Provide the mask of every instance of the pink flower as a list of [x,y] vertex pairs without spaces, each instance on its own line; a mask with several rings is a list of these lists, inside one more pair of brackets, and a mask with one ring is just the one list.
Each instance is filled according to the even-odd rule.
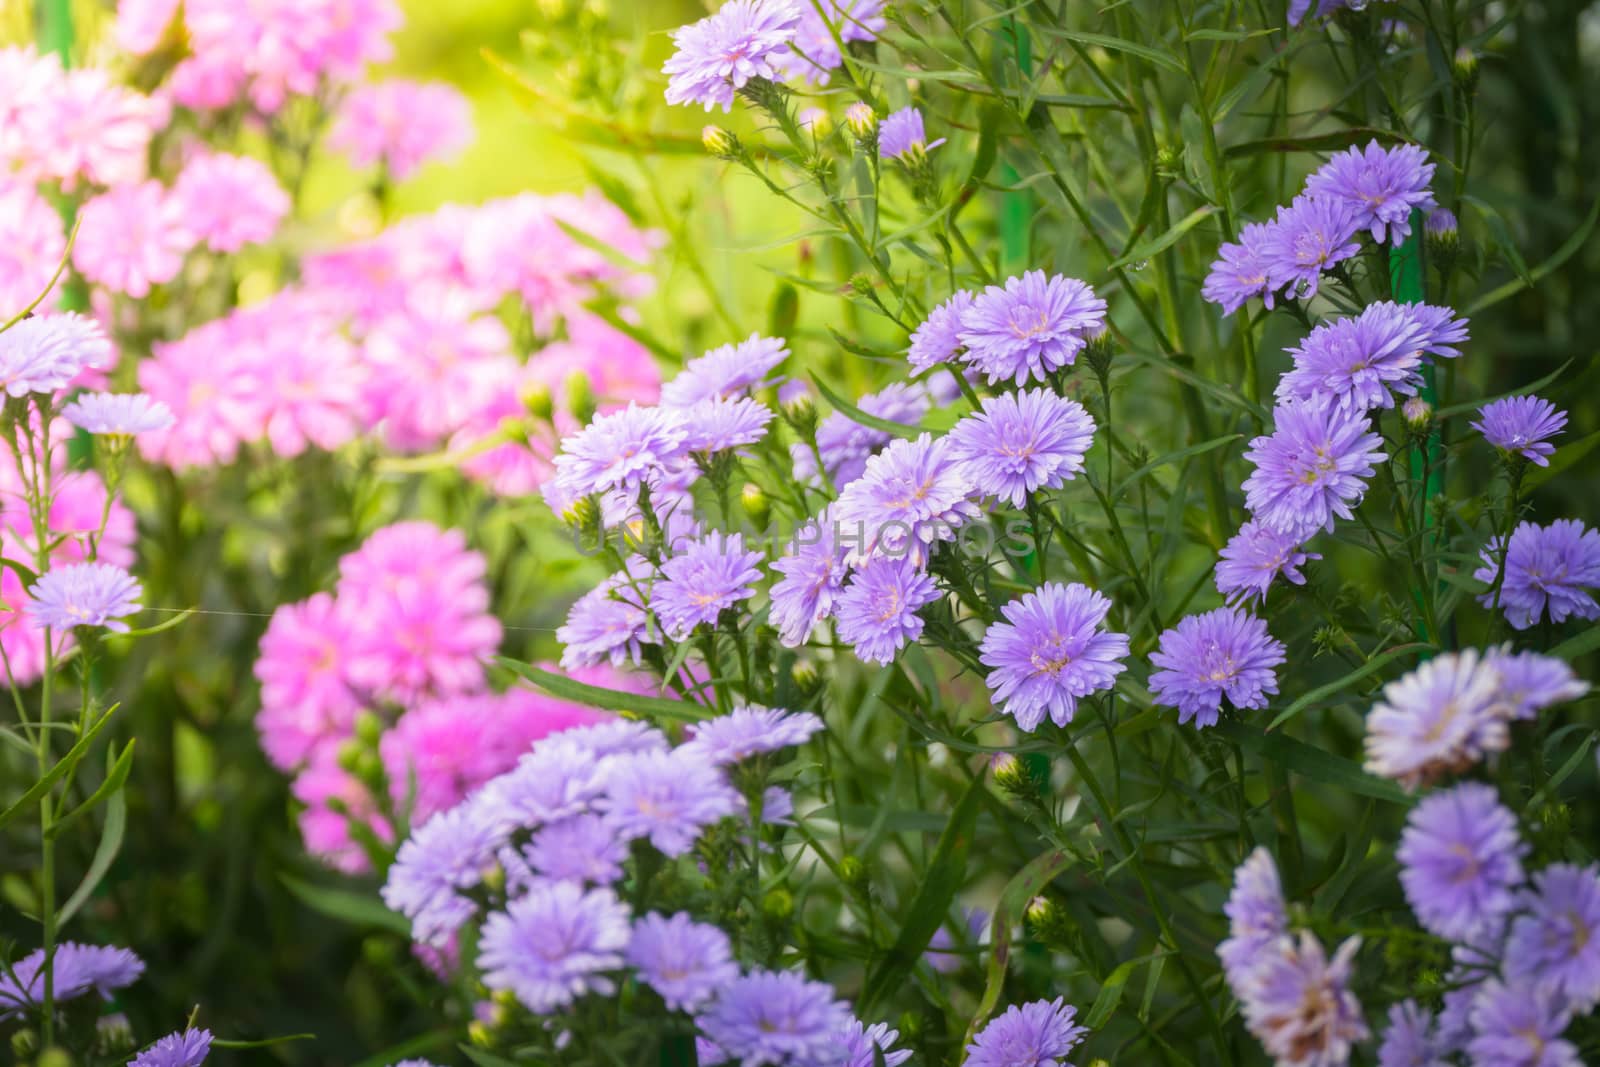
[[[60,217],[52,206],[25,184],[8,182],[0,178],[0,321],[7,320],[45,292],[66,250],[66,242]],[[3,108],[0,104],[0,137],[5,137]],[[0,85],[0,99],[5,89]]]
[[291,206],[288,196],[267,167],[256,159],[219,153],[201,155],[188,161],[173,186],[172,195],[190,231],[215,252],[234,252],[248,244],[264,242],[272,237]]
[[225,56],[210,54],[192,56],[181,61],[174,69],[168,80],[168,88],[177,103],[194,110],[215,110],[227,107],[236,101],[243,92],[247,79],[247,73]]
[[[306,848],[338,870],[352,874],[365,872],[370,866],[366,854],[350,832],[351,818],[364,822],[383,842],[393,841],[393,828],[379,816],[372,796],[359,781],[338,766],[333,754],[321,754],[292,782],[291,791],[295,799],[305,806],[299,817],[300,829]],[[330,802],[335,800],[345,807],[349,815],[335,811]]]
[[105,70],[89,67],[67,71],[50,92],[40,95],[19,117],[31,170],[61,181],[64,188],[72,190],[80,180],[111,187],[142,181],[146,174],[148,146],[153,132],[167,123],[167,108],[159,101],[113,83]]
[[355,345],[334,329],[331,321],[304,294],[288,289],[251,311],[256,343],[243,353],[258,385],[262,422],[255,436],[264,436],[275,454],[288,458],[299,454],[311,446],[331,451],[356,438],[366,413],[365,384],[368,375]]
[[254,670],[261,685],[261,708],[255,721],[264,751],[277,767],[289,772],[321,753],[335,751],[339,742],[349,736],[362,703],[346,681],[344,668],[349,655],[350,623],[330,594],[320,593],[303,602],[278,607],[263,636]]
[[85,203],[80,213],[80,228],[73,252],[73,264],[90,281],[135,298],[147,297],[152,287],[175,279],[194,240],[184,221],[181,208],[156,181],[117,187]]
[[140,362],[137,375],[141,391],[166,404],[177,420],[173,428],[141,435],[137,444],[146,457],[176,468],[231,463],[241,443],[256,439],[265,417],[265,396],[255,375],[240,372],[235,361],[241,341],[240,319],[236,316],[202,325],[175,342],[154,344],[152,358]]
[[559,406],[570,409],[570,399],[565,395],[567,386],[575,376],[585,379],[601,411],[624,407],[629,403],[655,404],[661,394],[661,373],[648,349],[593,315],[576,313],[567,319],[568,341],[548,344],[528,360],[526,381],[548,387]]
[[155,50],[164,38],[176,15],[180,0],[118,0],[115,28],[115,39],[120,49],[133,55],[145,55]]
[[433,301],[384,318],[366,338],[365,351],[372,372],[368,395],[374,420],[381,420],[386,441],[396,449],[407,450],[434,447],[512,382],[518,366],[510,354],[510,339],[499,320],[489,317],[471,317],[449,303]]
[[53,53],[41,56],[30,46],[0,48],[0,170],[9,170],[9,164],[26,162],[33,158],[34,147],[30,140],[29,116],[37,109],[48,106],[46,102],[59,94],[64,76],[59,60]]
[[472,140],[471,106],[460,92],[446,84],[394,80],[353,89],[341,106],[329,138],[330,145],[348,155],[359,168],[383,164],[395,180],[404,180],[429,160],[445,160],[460,154]]

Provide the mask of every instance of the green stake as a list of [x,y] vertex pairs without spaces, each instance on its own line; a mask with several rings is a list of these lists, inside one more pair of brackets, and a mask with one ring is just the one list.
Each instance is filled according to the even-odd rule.
[[[1412,211],[1410,236],[1402,243],[1392,247],[1390,254],[1390,279],[1394,299],[1400,303],[1421,303],[1425,301],[1424,247],[1423,234],[1425,223],[1422,211]],[[1425,535],[1423,541],[1424,552],[1435,548],[1436,533],[1428,503],[1442,488],[1442,444],[1437,425],[1431,427],[1425,439],[1413,447],[1410,458],[1412,478],[1418,480],[1425,478],[1422,522]],[[1422,384],[1419,397],[1433,409],[1437,408],[1435,369],[1431,362],[1425,362],[1422,368]],[[1418,636],[1423,641],[1437,640],[1441,635],[1430,634],[1425,621],[1418,620]],[[1420,611],[1425,591],[1417,588],[1414,592]]]

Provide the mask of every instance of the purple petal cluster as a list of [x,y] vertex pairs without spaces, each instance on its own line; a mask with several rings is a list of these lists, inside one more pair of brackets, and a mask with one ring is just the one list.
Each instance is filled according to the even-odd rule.
[[627,845],[613,835],[605,818],[596,814],[576,814],[539,828],[522,852],[522,857],[532,871],[547,879],[601,885],[613,883],[621,877],[628,852]]
[[1448,1061],[1443,1058],[1447,1051],[1437,1037],[1434,1016],[1410,999],[1391,1006],[1388,1015],[1388,1025],[1378,1049],[1378,1067],[1449,1067]]
[[1343,201],[1302,195],[1280,210],[1262,240],[1262,251],[1268,275],[1268,287],[1274,291],[1287,290],[1291,298],[1308,299],[1316,295],[1322,274],[1359,252],[1360,215]]
[[[52,998],[58,1004],[94,991],[106,999],[115,990],[131,985],[144,973],[145,963],[128,949],[66,941],[56,944],[52,962]],[[20,1015],[23,1010],[39,1006],[43,1001],[45,951],[41,948],[31,952],[0,971],[0,1021]]]
[[528,1010],[544,1015],[570,1004],[587,992],[609,993],[615,987],[605,973],[622,967],[631,932],[628,909],[609,888],[585,889],[571,882],[538,882],[503,911],[491,913],[483,925],[477,961],[488,989],[510,991]]
[[659,643],[659,637],[651,630],[645,603],[654,582],[645,572],[649,566],[641,558],[629,561],[627,570],[614,574],[573,604],[564,624],[557,629],[556,637],[563,647],[561,665],[567,669],[591,667],[607,662],[615,666],[639,662],[643,645]]
[[1273,530],[1302,540],[1321,530],[1332,531],[1335,518],[1353,518],[1352,506],[1359,504],[1366,491],[1365,480],[1375,475],[1375,465],[1385,460],[1381,437],[1373,432],[1365,412],[1340,409],[1324,396],[1310,401],[1279,403],[1274,410],[1274,433],[1254,439],[1244,457],[1256,466],[1244,483],[1247,505],[1257,521]]
[[980,645],[980,660],[990,671],[987,680],[992,702],[1016,719],[1019,728],[1031,732],[1048,716],[1058,725],[1066,725],[1073,718],[1079,698],[1110,689],[1126,666],[1122,661],[1130,651],[1127,635],[1101,629],[1112,603],[1104,596],[1082,584],[1047,583],[1001,609],[1005,621],[990,625]]
[[729,0],[712,15],[672,32],[676,51],[662,69],[670,77],[665,99],[669,105],[699,103],[708,111],[718,105],[729,112],[736,92],[755,78],[780,80],[782,64],[790,54],[789,46],[799,26],[800,10],[795,0]]
[[1517,455],[1539,466],[1547,466],[1556,448],[1548,440],[1563,432],[1567,423],[1567,414],[1544,399],[1534,396],[1518,396],[1493,401],[1478,409],[1478,419],[1471,424],[1495,447],[1504,452]]
[[912,1051],[907,1049],[894,1049],[893,1045],[899,1039],[899,1032],[882,1023],[866,1026],[857,1019],[852,1018],[848,1026],[840,1036],[843,1053],[840,1067],[877,1067],[880,1053],[883,1067],[898,1067],[912,1057]]
[[1410,215],[1414,209],[1428,209],[1434,205],[1429,187],[1436,169],[1424,149],[1414,145],[1405,144],[1386,149],[1373,140],[1364,148],[1353,147],[1334,156],[1306,181],[1307,194],[1348,206],[1355,215],[1358,229],[1369,231],[1374,241],[1398,243],[1410,235]]
[[622,840],[647,839],[657,850],[671,857],[689,852],[704,828],[739,812],[744,804],[739,794],[728,784],[720,770],[700,754],[679,750],[668,753],[648,752],[616,758],[607,771],[607,793],[596,802],[614,834]]
[[1520,987],[1534,985],[1576,1009],[1587,1012],[1600,1002],[1600,867],[1560,863],[1544,868],[1533,876],[1533,889],[1524,893],[1522,904],[1526,911],[1512,922],[1505,949],[1504,970],[1507,980]]
[[1224,909],[1229,919],[1229,937],[1219,944],[1217,951],[1229,982],[1235,990],[1245,987],[1250,973],[1270,949],[1288,934],[1288,917],[1280,876],[1270,853],[1263,847],[1257,847],[1235,871],[1233,888]]
[[858,659],[864,662],[883,665],[889,664],[903,647],[919,638],[924,628],[924,621],[918,614],[920,609],[939,598],[940,592],[934,580],[909,560],[886,557],[869,559],[855,574],[836,601],[835,624],[839,640],[851,645]]
[[1237,989],[1247,1027],[1278,1064],[1342,1064],[1347,1062],[1352,1046],[1370,1036],[1359,1002],[1349,988],[1355,954],[1360,948],[1360,938],[1346,940],[1330,959],[1319,941],[1310,932],[1302,932],[1297,940],[1285,935],[1263,952],[1263,958],[1249,974],[1244,990]]
[[1198,729],[1216,724],[1224,697],[1236,710],[1263,708],[1278,689],[1275,667],[1285,661],[1285,646],[1270,635],[1264,621],[1243,611],[1226,607],[1186,618],[1160,636],[1159,649],[1150,656],[1152,664],[1163,669],[1152,673],[1148,681],[1156,703],[1178,708],[1180,724],[1193,721]]
[[683,410],[681,417],[685,428],[685,448],[690,452],[707,454],[728,451],[758,442],[765,436],[767,427],[774,416],[772,410],[753,398],[741,397],[734,399],[710,398]]
[[1509,742],[1506,725],[1511,710],[1500,697],[1500,673],[1475,650],[1442,653],[1384,687],[1383,698],[1367,716],[1366,767],[1372,773],[1398,781],[1409,788],[1435,781],[1443,775],[1467,768],[1490,752],[1502,751]]
[[803,744],[823,728],[822,720],[812,713],[753,706],[742,706],[733,708],[729,713],[692,725],[689,739],[678,751],[693,753],[715,765],[724,766],[736,764],[753,756]]
[[954,457],[966,466],[970,480],[984,492],[1022,508],[1029,496],[1042,489],[1058,489],[1083,469],[1084,459],[1092,443],[1096,424],[1081,404],[1041,388],[983,399],[980,412],[960,420],[949,433]]
[[1508,710],[1509,717],[1514,720],[1530,720],[1545,707],[1578,699],[1590,691],[1588,683],[1578,678],[1569,664],[1561,659],[1532,652],[1513,653],[1506,647],[1488,652],[1487,661],[1499,674],[1499,700]]
[[693,922],[688,913],[680,912],[668,917],[652,912],[635,922],[626,956],[628,964],[638,972],[640,978],[660,995],[670,1010],[694,1011],[710,1000],[723,987],[738,979],[739,971],[733,960],[729,937],[716,926]]
[[413,940],[441,949],[450,943],[456,932],[475,914],[476,905],[465,893],[481,883],[484,871],[494,862],[495,852],[506,838],[505,827],[480,805],[467,803],[433,815],[401,845],[380,895],[389,908],[411,919]]
[[562,452],[555,457],[552,487],[564,500],[573,500],[593,494],[619,489],[631,494],[658,478],[685,453],[687,432],[676,412],[667,409],[630,404],[626,409],[598,415],[587,427],[562,441]]
[[1065,1067],[1067,1055],[1084,1040],[1089,1031],[1076,1023],[1076,1008],[1059,997],[1052,1001],[1043,1000],[1012,1006],[985,1026],[966,1048],[966,1067]]
[[990,384],[1008,381],[1020,386],[1031,380],[1046,381],[1052,372],[1073,364],[1090,339],[1104,326],[1106,305],[1085,282],[1033,270],[1008,280],[1004,286],[988,286],[962,315],[959,340],[966,350],[962,358],[986,376]]
[[744,395],[761,384],[790,354],[785,340],[752,334],[746,341],[713,349],[688,362],[680,373],[661,387],[661,402],[664,407],[686,408],[712,398],[729,399]]
[[125,437],[170,428],[176,420],[167,405],[142,394],[85,393],[62,408],[62,416],[75,426],[93,435]]
[[1424,355],[1453,356],[1460,354],[1454,345],[1467,339],[1467,323],[1448,308],[1380,302],[1368,306],[1357,316],[1331,320],[1313,329],[1299,347],[1289,349],[1295,366],[1281,378],[1275,394],[1280,400],[1309,401],[1327,395],[1339,409],[1360,411],[1394,407],[1396,396],[1414,395],[1420,383],[1420,369]]
[[33,393],[49,394],[64,389],[84,370],[106,368],[113,360],[113,348],[102,327],[94,320],[73,312],[39,315],[23,319],[0,333],[0,390],[10,397],[21,397]]
[[838,1062],[840,1035],[850,1024],[851,1014],[826,983],[811,981],[794,972],[756,970],[725,985],[710,1006],[696,1019],[703,1034],[725,1057],[746,1064],[791,1067],[829,1067]]
[[843,588],[847,572],[842,551],[834,537],[831,516],[826,511],[797,529],[789,552],[772,563],[772,569],[783,577],[771,586],[769,619],[778,629],[780,641],[787,647],[793,648],[805,643],[816,626],[833,613],[834,605]]
[[885,117],[879,128],[879,154],[886,159],[896,159],[915,158],[944,143],[944,138],[929,144],[926,139],[923,114],[914,106],[896,110]]
[[1470,1012],[1472,1036],[1466,1050],[1475,1065],[1493,1065],[1497,1067],[1584,1067],[1578,1050],[1561,1036],[1571,1021],[1572,1013],[1562,1000],[1552,994],[1491,980],[1473,997]]
[[804,81],[817,85],[827,85],[831,72],[844,64],[840,43],[874,40],[887,24],[883,11],[883,0],[822,0],[818,5],[806,0],[800,6],[800,20],[793,43],[795,51],[782,57],[778,65],[789,83]]
[[1308,560],[1320,560],[1322,556],[1301,550],[1302,539],[1276,530],[1258,521],[1252,520],[1245,523],[1240,530],[1223,548],[1215,568],[1215,583],[1218,591],[1232,603],[1264,600],[1271,584],[1279,574],[1295,585],[1304,585],[1306,580],[1300,569]]
[[703,538],[689,543],[661,564],[662,579],[653,587],[650,603],[667,634],[680,641],[699,625],[715,625],[721,613],[754,595],[754,582],[760,581],[762,557],[759,552],[745,550],[741,534],[713,531]]
[[210,1052],[213,1035],[209,1030],[188,1028],[160,1038],[131,1061],[129,1067],[198,1067],[205,1062]]
[[923,323],[911,334],[907,358],[914,371],[921,372],[934,366],[950,362],[962,348],[960,339],[963,317],[972,305],[975,296],[967,291],[957,291],[948,300],[934,308]]
[[35,627],[68,630],[79,626],[102,627],[113,632],[126,633],[130,628],[122,619],[138,610],[142,587],[125,569],[108,563],[86,562],[66,565],[49,570],[27,591],[31,599],[23,606]]
[[[858,479],[865,471],[866,460],[892,441],[892,435],[885,430],[862,425],[841,412],[835,412],[823,420],[816,433],[816,447],[824,469],[836,488],[841,489]],[[860,410],[876,418],[909,426],[918,425],[930,410],[930,393],[921,383],[893,383],[879,392],[861,397],[857,405]],[[796,479],[808,483],[818,480],[817,457],[805,443],[796,443],[792,448]]]
[[[1600,587],[1600,533],[1575,520],[1558,520],[1546,526],[1523,521],[1512,533],[1504,558],[1505,575],[1498,591],[1498,603],[1511,625],[1520,631],[1530,628],[1546,614],[1553,623],[1563,623],[1569,616],[1587,620],[1600,618],[1600,607],[1587,590]],[[1497,538],[1480,553],[1484,566],[1474,572],[1474,577],[1492,586],[1499,571],[1500,542]],[[1493,589],[1477,598],[1485,607],[1494,607],[1496,598]]]
[[1202,286],[1202,295],[1205,300],[1220,305],[1225,313],[1231,315],[1252,298],[1260,297],[1270,310],[1275,304],[1275,291],[1270,284],[1266,248],[1270,229],[1269,224],[1251,223],[1241,229],[1238,243],[1224,243],[1219,249],[1218,256]]
[[832,509],[837,536],[847,542],[846,561],[854,564],[875,556],[906,558],[921,566],[935,542],[954,539],[957,528],[980,513],[970,498],[976,490],[965,467],[954,459],[948,438],[924,434],[913,440],[897,439],[880,453],[868,459],[862,476],[845,487]]
[[1520,860],[1527,850],[1520,837],[1515,816],[1501,804],[1493,787],[1479,783],[1464,783],[1427,797],[1410,812],[1396,855],[1402,866],[1401,882],[1412,909],[1425,929],[1451,941],[1466,941],[1499,925],[1515,905],[1515,890],[1524,877]]

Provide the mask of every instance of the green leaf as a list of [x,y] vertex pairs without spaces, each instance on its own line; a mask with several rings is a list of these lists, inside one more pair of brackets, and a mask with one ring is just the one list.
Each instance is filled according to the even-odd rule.
[[768,310],[767,337],[787,338],[792,335],[798,316],[799,304],[798,291],[792,284],[781,283],[774,291]]
[[1108,265],[1108,269],[1114,270],[1130,264],[1149,259],[1169,248],[1203,220],[1216,213],[1217,207],[1210,205],[1205,205],[1195,210],[1164,233],[1150,240],[1140,244]]
[[1562,642],[1551,649],[1550,655],[1569,661],[1594,651],[1600,648],[1600,626],[1589,626],[1577,635]]
[[1045,35],[1064,39],[1088,46],[1129,54],[1176,73],[1185,74],[1187,70],[1182,61],[1171,53],[1116,37],[1045,26],[1040,28]]
[[[126,827],[126,796],[120,789],[111,796],[106,808],[106,819],[99,843],[81,882],[57,913],[56,925],[58,929],[64,926],[88,900],[103,878],[120,850]],[[130,754],[133,746],[131,740],[124,754]]]
[[297,1033],[299,1034],[282,1035],[264,1039],[250,1040],[214,1039],[211,1043],[213,1047],[231,1049],[248,1049],[265,1048],[294,1041],[309,1040],[315,1040],[317,1035],[310,1033]]
[[997,1006],[1008,970],[1012,931],[1028,903],[1074,862],[1073,857],[1065,851],[1055,850],[1037,855],[1011,878],[1001,893],[991,920],[990,958],[986,970],[986,982],[984,992],[970,1024],[964,1044],[969,1044]]
[[1159,960],[1172,954],[1168,949],[1122,962],[1103,982],[1094,1002],[1086,1016],[1083,1024],[1091,1030],[1097,1030],[1108,1021],[1120,1001],[1123,990],[1131,976],[1139,966]]
[[1575,466],[1600,444],[1600,431],[1596,431],[1575,442],[1562,446],[1549,461],[1549,466],[1535,468],[1523,476],[1523,491],[1530,492],[1539,488],[1558,475]]
[[1520,277],[1493,290],[1476,300],[1464,310],[1470,316],[1490,307],[1526,288],[1530,287],[1561,266],[1585,245],[1597,222],[1600,218],[1600,198],[1597,197],[1584,221],[1566,242],[1547,260],[1526,273],[1526,277]]
[[109,796],[116,795],[123,787],[130,771],[136,739],[131,739],[123,751],[112,759],[105,779],[93,794],[69,813],[52,823],[50,837],[54,839],[77,819],[90,811]]
[[1590,730],[1562,765],[1540,788],[1525,805],[1524,810],[1532,812],[1538,812],[1545,802],[1583,763],[1600,735]]
[[870,1017],[872,1007],[901,986],[948,915],[950,907],[964,880],[978,812],[984,797],[984,778],[981,774],[972,780],[941,835],[894,943],[866,980],[860,999],[862,1017]]
[[314,911],[358,926],[373,927],[411,937],[411,924],[404,916],[387,908],[374,896],[338,888],[313,885],[284,872],[279,877],[290,892]]
[[647,696],[613,690],[580,682],[507,657],[495,657],[499,665],[554,696],[577,704],[617,712],[632,713],[647,717],[658,716],[678,721],[699,721],[712,717],[714,709],[668,698]]
[[1262,733],[1235,722],[1222,722],[1213,727],[1222,738],[1306,778],[1356,794],[1408,807],[1415,801],[1395,782],[1373,776],[1353,762],[1279,733]]
[[1534,393],[1558,379],[1572,364],[1572,360],[1567,360],[1554,371],[1532,383],[1493,397],[1483,398],[1444,408],[1436,412],[1435,418],[1441,420],[1469,412],[1475,412],[1484,405],[1497,400]]
[[62,776],[75,767],[110,720],[118,705],[113,705],[101,717],[69,750],[66,754],[15,802],[0,814],[0,829],[23,812],[28,810],[42,798]]
[[1146,475],[1163,467],[1197,455],[1203,454],[1242,438],[1244,434],[1228,434],[1159,457],[1146,464],[1125,478],[1115,489],[1112,495],[1113,500],[1120,499],[1124,493]]
[[481,1067],[519,1067],[519,1065],[511,1061],[461,1043],[458,1048],[470,1060]]
[[1434,646],[1422,643],[1413,643],[1393,647],[1370,659],[1364,664],[1334,681],[1318,687],[1298,698],[1272,720],[1266,730],[1272,731],[1299,714],[1312,704],[1345,688],[1371,675],[1402,656],[1414,655],[1433,650]]
[[[161,633],[174,628],[194,614],[194,609],[181,609],[174,614],[169,619],[149,627],[134,628],[122,633],[110,633],[108,637],[127,639],[143,637]],[[170,609],[150,608],[145,610],[161,611]]]
[[446,1048],[452,1043],[455,1033],[454,1029],[441,1029],[428,1034],[423,1034],[392,1046],[357,1063],[353,1067],[387,1067],[420,1054]]
[[811,376],[820,393],[834,408],[853,422],[888,433],[894,436],[910,439],[914,439],[922,431],[917,427],[913,427],[874,416],[862,411],[842,398],[827,385],[814,371]]
[[1300,137],[1275,137],[1250,141],[1228,146],[1224,151],[1225,158],[1235,158],[1270,152],[1284,153],[1334,151],[1365,144],[1375,139],[1386,146],[1410,143],[1407,139],[1389,131],[1368,127],[1356,126],[1330,132]]

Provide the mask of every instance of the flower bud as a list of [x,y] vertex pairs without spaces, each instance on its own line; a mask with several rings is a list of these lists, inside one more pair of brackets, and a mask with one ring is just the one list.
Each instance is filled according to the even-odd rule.
[[1402,417],[1407,427],[1414,432],[1421,433],[1426,432],[1432,422],[1433,414],[1433,406],[1419,396],[1414,396],[1407,399],[1401,406]]
[[1479,73],[1478,57],[1471,49],[1463,46],[1455,52],[1452,62],[1452,71],[1458,87],[1465,93],[1472,93],[1476,87]]
[[354,774],[366,747],[358,740],[351,737],[340,744],[336,753],[336,761],[338,766],[348,773]]
[[1020,800],[1032,800],[1042,795],[1046,780],[1032,758],[1011,753],[1001,753],[993,759],[991,766],[996,784],[1007,793]]
[[740,143],[734,134],[722,127],[712,124],[704,127],[702,131],[702,143],[707,153],[716,158],[727,161],[738,159],[742,151]]
[[771,516],[771,503],[768,497],[760,487],[752,483],[746,483],[741,493],[741,505],[746,515],[758,531],[768,528]]
[[490,893],[497,893],[502,892],[506,884],[506,874],[504,868],[498,863],[492,863],[480,870],[480,882]]
[[847,885],[853,887],[859,887],[865,884],[868,878],[868,873],[864,862],[855,855],[847,855],[839,861],[839,874],[842,881]]
[[549,388],[542,384],[534,386],[523,394],[522,400],[525,410],[534,418],[547,422],[552,419],[554,408],[554,398]]
[[1182,175],[1184,154],[1181,146],[1164,145],[1158,148],[1155,161],[1155,170],[1158,176],[1166,180],[1174,180]]
[[1034,897],[1026,907],[1024,914],[1027,925],[1039,939],[1049,945],[1058,946],[1070,945],[1076,932],[1069,914],[1049,896],[1040,895]]
[[11,1037],[11,1045],[13,1054],[18,1061],[22,1061],[32,1056],[37,1049],[39,1041],[37,1032],[27,1028],[16,1031]]
[[1085,352],[1085,359],[1090,369],[1103,384],[1107,381],[1113,356],[1115,352],[1115,341],[1108,327],[1102,327],[1098,332],[1089,338]]
[[877,117],[871,105],[859,101],[848,106],[843,114],[846,128],[858,139],[866,138],[875,132],[877,127]]
[[1424,229],[1424,242],[1428,257],[1442,272],[1447,274],[1460,250],[1459,224],[1455,215],[1446,208],[1437,208],[1428,215]]
[[814,107],[801,112],[797,117],[800,127],[819,139],[824,138],[832,131],[833,125],[832,117],[824,108]]
[[849,278],[849,285],[856,294],[863,296],[871,296],[874,291],[874,284],[870,276],[862,272],[858,272]]
[[588,376],[583,371],[574,371],[565,380],[565,393],[569,408],[580,423],[586,425],[593,419],[597,409],[597,405]]
[[74,1067],[74,1061],[71,1055],[64,1049],[58,1046],[53,1046],[43,1050],[35,1061],[35,1067]]
[[372,710],[363,710],[357,714],[355,722],[355,736],[361,744],[369,747],[376,746],[384,730],[384,720]]
[[765,915],[772,919],[781,921],[789,919],[794,913],[794,901],[792,896],[786,889],[779,888],[769,891],[762,900],[762,910]]
[[115,1056],[133,1049],[135,1045],[135,1038],[131,1024],[126,1015],[119,1012],[105,1016],[97,1021],[94,1049],[101,1054]]
[[370,749],[364,749],[358,758],[353,772],[362,782],[375,790],[381,787],[384,780],[385,770],[383,763],[377,752]]
[[494,1041],[492,1033],[488,1025],[479,1020],[474,1020],[468,1025],[467,1030],[469,1041],[474,1045],[481,1048],[489,1048],[493,1046]]

